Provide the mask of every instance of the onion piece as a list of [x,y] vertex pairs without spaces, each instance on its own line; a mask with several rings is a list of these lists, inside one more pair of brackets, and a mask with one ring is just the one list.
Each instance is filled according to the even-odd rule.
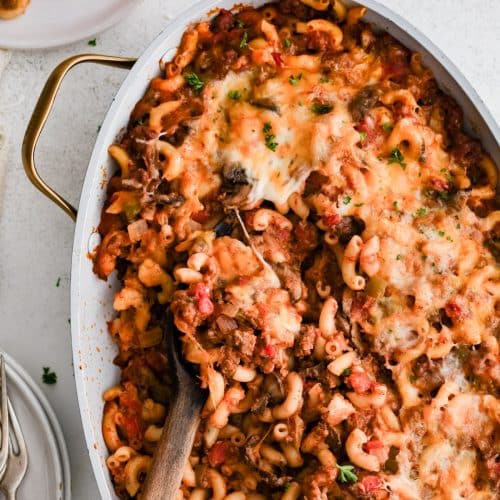
[[134,242],[140,241],[142,237],[147,230],[148,226],[147,222],[143,219],[138,220],[133,222],[127,226],[128,235],[131,241]]

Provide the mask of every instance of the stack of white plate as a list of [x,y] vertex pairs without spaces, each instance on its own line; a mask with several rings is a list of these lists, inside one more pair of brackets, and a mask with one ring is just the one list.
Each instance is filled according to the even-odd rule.
[[41,390],[21,366],[6,353],[2,353],[6,362],[6,369],[8,394],[17,416],[21,427],[28,451],[28,467],[27,472],[17,492],[17,498],[21,499],[54,500],[70,500],[71,493],[70,465],[67,450],[62,431],[55,414],[48,401]]

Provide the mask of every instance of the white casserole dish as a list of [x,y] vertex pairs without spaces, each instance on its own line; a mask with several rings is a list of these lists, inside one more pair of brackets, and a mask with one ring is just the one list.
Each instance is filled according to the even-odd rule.
[[[82,191],[76,224],[71,273],[71,324],[76,385],[82,420],[91,461],[101,496],[106,500],[116,498],[106,465],[107,451],[101,434],[101,422],[103,406],[102,393],[119,380],[119,369],[112,364],[116,349],[107,333],[106,322],[114,317],[112,306],[116,280],[102,282],[92,273],[92,263],[87,254],[98,242],[95,230],[99,223],[102,206],[105,200],[106,179],[110,178],[115,167],[109,160],[107,149],[128,122],[130,113],[136,103],[143,95],[151,78],[159,72],[158,61],[167,55],[167,60],[172,55],[187,25],[203,18],[216,7],[231,8],[236,0],[212,0],[201,2],[182,15],[154,40],[133,67],[116,96],[103,123],[89,164]],[[455,98],[464,111],[468,130],[481,139],[484,146],[496,163],[500,165],[499,139],[500,135],[498,126],[475,91],[459,71],[438,48],[406,21],[383,6],[372,0],[358,2],[345,1],[346,5],[365,5],[369,10],[364,20],[371,23],[377,28],[388,32],[410,49],[422,53],[423,63],[432,70],[442,89]],[[36,144],[37,134],[32,143],[23,145],[23,154],[28,174],[37,187],[59,204],[71,215],[75,215],[71,207],[40,180],[32,163],[32,150]],[[41,130],[58,87],[54,85],[53,94],[41,96],[49,103],[41,114],[38,105],[34,116],[42,114],[41,125],[36,132]],[[270,0],[254,0],[246,3],[258,6]],[[31,155],[30,172],[26,162],[30,160]]]

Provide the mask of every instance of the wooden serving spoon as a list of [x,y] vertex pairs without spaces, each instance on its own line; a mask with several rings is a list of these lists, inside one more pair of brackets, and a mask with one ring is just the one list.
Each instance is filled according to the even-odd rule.
[[175,326],[171,314],[169,314],[166,336],[167,340],[167,351],[172,371],[172,375],[177,383],[177,387],[167,415],[162,434],[153,458],[153,462],[148,474],[144,490],[141,498],[145,500],[173,500],[177,498],[185,467],[193,445],[195,434],[199,424],[201,411],[206,399],[206,395],[197,382],[194,376],[187,370],[179,359],[178,348],[178,331]]

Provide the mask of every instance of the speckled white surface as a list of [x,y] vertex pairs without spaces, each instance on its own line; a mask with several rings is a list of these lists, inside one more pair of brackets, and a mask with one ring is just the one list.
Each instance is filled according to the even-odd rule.
[[[119,25],[98,37],[96,47],[90,47],[84,42],[51,51],[29,51],[14,53],[9,64],[0,79],[0,128],[5,130],[9,139],[5,164],[0,173],[0,346],[16,358],[36,380],[40,380],[42,366],[50,366],[58,373],[58,384],[42,387],[57,412],[65,433],[72,461],[73,497],[78,500],[98,498],[83,438],[72,373],[69,323],[69,274],[74,225],[69,218],[34,189],[24,176],[20,156],[23,133],[39,93],[50,71],[63,59],[76,53],[93,52],[133,56],[138,55],[167,23],[174,22],[176,14],[193,4],[194,0],[139,0],[135,13]],[[379,0],[415,25],[448,55],[475,87],[498,122],[500,118],[500,34],[497,21],[500,16],[500,2],[496,0],[471,1],[461,0]],[[94,66],[83,66],[74,70],[64,83],[52,117],[45,130],[37,151],[37,159],[40,172],[54,187],[76,204],[87,164],[99,125],[114,94],[125,75],[124,71]],[[60,276],[60,287],[55,286]]]

